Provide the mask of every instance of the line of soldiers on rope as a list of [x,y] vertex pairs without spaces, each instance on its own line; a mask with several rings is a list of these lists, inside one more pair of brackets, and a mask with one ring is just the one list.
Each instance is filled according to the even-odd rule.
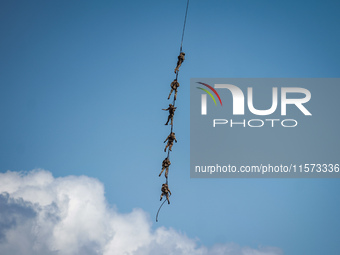
[[[176,136],[175,138],[175,133],[171,131],[171,132],[168,136],[164,142],[164,144],[167,140],[166,148],[165,146],[164,152],[165,152],[168,147],[171,152],[174,140],[177,144]],[[161,110],[169,111],[168,121],[164,124],[167,126],[170,120],[170,125],[173,126],[173,119],[176,108],[173,104],[169,104],[169,106],[167,109],[163,109]],[[165,176],[166,180],[168,179],[169,165],[170,167],[171,163],[169,159],[169,153],[168,156],[163,160],[162,165],[162,169],[159,175],[160,177],[164,170],[165,170]],[[171,192],[168,186],[167,182],[163,184],[162,184],[160,200],[161,201],[163,197],[164,195],[170,205],[169,194],[171,195]],[[179,84],[177,80],[177,75],[173,82],[170,83],[171,90],[168,97],[168,101],[170,98],[172,93],[174,92],[174,101],[176,100],[177,96],[177,90],[179,86]],[[178,74],[179,69],[183,62],[185,58],[185,53],[181,51],[178,57],[177,65],[174,71],[177,74]]]

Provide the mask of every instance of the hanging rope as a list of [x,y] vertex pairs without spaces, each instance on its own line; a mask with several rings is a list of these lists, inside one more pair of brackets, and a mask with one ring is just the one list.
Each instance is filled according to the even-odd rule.
[[158,222],[158,217],[160,210],[164,204],[167,200],[165,199],[159,208],[156,216],[156,222]]
[[[166,175],[166,183],[165,183],[168,190],[165,189],[164,193],[163,191],[163,187],[164,183],[162,186],[162,192],[161,199],[164,194],[166,197],[162,204],[160,206],[157,212],[156,217],[156,222],[158,222],[158,216],[161,209],[164,204],[168,199],[168,195],[171,196],[171,193],[169,188],[168,187],[168,175]],[[182,50],[183,42],[185,30],[186,21],[187,17],[189,2],[189,0],[187,2],[187,3],[183,28],[181,41],[180,52],[180,56],[182,52]],[[175,70],[176,76],[175,80],[177,81],[178,80],[179,68],[180,64],[177,63],[177,66]],[[173,123],[174,111],[176,110],[173,110],[173,115],[171,119],[171,127],[170,134],[174,133],[173,132]],[[168,149],[167,155],[167,159],[170,161],[170,149],[172,146],[171,144]],[[174,96],[173,100],[172,107],[175,107],[176,97],[177,96]],[[177,88],[179,87],[176,87],[176,89],[173,94],[177,95]],[[168,169],[170,165],[168,165],[166,171],[167,174],[167,169]],[[169,144],[169,136],[168,139],[168,143],[167,147]],[[183,62],[184,58],[182,55],[183,58],[181,63]],[[169,115],[170,113],[170,108],[168,108],[169,110]],[[180,57],[178,57],[179,60],[177,61],[180,61]],[[168,193],[169,191],[170,195]],[[173,140],[172,143],[174,142]],[[162,170],[163,171],[164,167]],[[176,71],[177,69],[177,73]]]
[[189,0],[187,2],[187,3],[185,16],[183,28],[182,35],[181,43],[180,52],[182,52],[183,39],[184,39],[185,28],[187,16],[189,3]]

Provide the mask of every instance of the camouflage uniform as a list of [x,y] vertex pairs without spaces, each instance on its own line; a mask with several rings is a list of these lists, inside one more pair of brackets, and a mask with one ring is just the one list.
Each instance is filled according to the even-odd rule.
[[161,109],[164,110],[168,110],[169,112],[168,120],[167,121],[165,125],[168,125],[168,123],[171,119],[171,124],[169,125],[173,125],[173,121],[174,113],[177,107],[175,107],[171,104],[168,105],[170,106],[166,109]]
[[171,88],[171,90],[169,94],[168,99],[170,99],[170,97],[173,91],[175,91],[174,100],[176,100],[177,96],[177,88],[180,86],[178,82],[177,83],[177,79],[173,79],[175,80],[170,84]]
[[160,177],[163,172],[165,168],[166,169],[165,174],[165,178],[168,178],[168,175],[169,167],[171,164],[170,160],[167,158],[165,158],[162,163],[162,169],[159,175]]
[[169,148],[169,150],[172,151],[173,142],[174,140],[177,144],[176,136],[175,138],[175,133],[173,132],[171,132],[169,136],[168,136],[164,142],[164,144],[167,140],[168,142],[164,150],[165,153],[167,148],[168,146]]
[[171,192],[167,184],[162,184],[162,188],[161,189],[162,193],[160,197],[160,201],[161,201],[163,196],[166,196],[166,198],[168,202],[168,204],[170,204],[169,197],[169,193],[171,196]]
[[184,52],[180,52],[180,55],[178,57],[177,65],[174,72],[177,73],[179,70],[179,68],[185,59],[185,54]]

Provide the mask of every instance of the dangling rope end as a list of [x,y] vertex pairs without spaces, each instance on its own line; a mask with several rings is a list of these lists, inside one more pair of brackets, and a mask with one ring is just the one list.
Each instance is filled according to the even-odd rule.
[[156,222],[158,222],[158,217],[160,210],[164,204],[167,200],[165,199],[159,208],[157,213],[156,216]]

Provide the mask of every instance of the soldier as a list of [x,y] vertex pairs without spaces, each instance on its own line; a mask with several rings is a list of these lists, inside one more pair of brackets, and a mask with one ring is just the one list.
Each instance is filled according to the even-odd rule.
[[171,165],[170,159],[169,161],[168,157],[164,159],[162,163],[162,169],[159,175],[159,177],[160,177],[164,170],[165,169],[166,169],[165,174],[165,178],[169,178],[168,177],[169,166]]
[[168,110],[169,112],[168,120],[167,121],[165,125],[168,125],[168,123],[171,119],[171,124],[169,125],[173,125],[173,121],[174,113],[177,107],[175,107],[171,104],[168,105],[170,106],[166,109],[161,109],[164,110]]
[[162,188],[161,189],[162,193],[160,197],[160,201],[161,201],[163,196],[166,196],[166,198],[168,202],[168,204],[170,204],[169,197],[169,192],[171,196],[171,192],[167,184],[162,184]]
[[169,136],[168,136],[164,142],[164,144],[167,140],[168,142],[164,150],[165,153],[167,148],[168,146],[169,148],[169,150],[172,151],[173,142],[174,140],[177,144],[176,136],[175,138],[175,133],[173,132],[171,132]]
[[174,71],[176,74],[179,70],[179,68],[185,59],[185,54],[184,52],[180,52],[180,56],[179,54],[178,59],[177,65]]
[[177,94],[177,88],[180,86],[178,82],[177,83],[177,79],[173,79],[175,80],[170,84],[171,88],[171,90],[169,94],[168,99],[170,99],[170,97],[173,91],[175,91],[174,100],[176,100]]

